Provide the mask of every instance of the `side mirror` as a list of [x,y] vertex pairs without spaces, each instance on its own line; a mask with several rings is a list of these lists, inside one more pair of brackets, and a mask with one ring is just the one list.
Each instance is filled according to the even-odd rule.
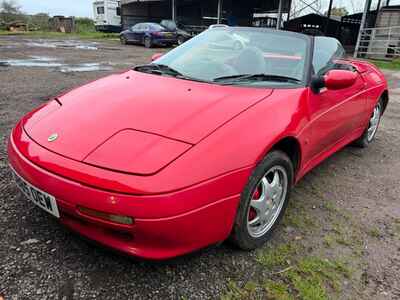
[[322,76],[317,76],[312,79],[311,83],[311,87],[314,92],[317,93],[324,87],[331,90],[337,90],[347,88],[353,85],[357,79],[357,73],[352,71],[344,70],[330,70],[326,75]]
[[152,62],[158,59],[164,55],[163,53],[156,53],[152,55],[151,60]]

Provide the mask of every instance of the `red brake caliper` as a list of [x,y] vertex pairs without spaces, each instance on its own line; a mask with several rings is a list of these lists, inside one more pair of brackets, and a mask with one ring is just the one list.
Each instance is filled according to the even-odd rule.
[[[254,208],[252,207],[250,207],[248,219],[250,221],[256,218],[257,214]],[[254,192],[252,198],[252,200],[256,200],[260,198],[261,194],[259,185]]]

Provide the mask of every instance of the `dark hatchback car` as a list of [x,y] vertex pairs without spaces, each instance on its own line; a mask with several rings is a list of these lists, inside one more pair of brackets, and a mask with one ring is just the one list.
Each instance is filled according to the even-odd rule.
[[173,44],[177,44],[177,39],[178,37],[176,32],[167,29],[159,24],[155,23],[139,23],[124,31],[120,33],[120,39],[122,44],[135,43],[143,44],[145,47],[150,48],[154,46],[172,46]]

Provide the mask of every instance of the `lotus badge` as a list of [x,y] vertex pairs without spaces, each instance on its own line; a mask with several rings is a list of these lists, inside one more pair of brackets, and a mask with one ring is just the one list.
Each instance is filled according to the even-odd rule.
[[55,133],[51,134],[48,138],[48,142],[54,142],[56,139],[57,141],[58,135],[57,133]]

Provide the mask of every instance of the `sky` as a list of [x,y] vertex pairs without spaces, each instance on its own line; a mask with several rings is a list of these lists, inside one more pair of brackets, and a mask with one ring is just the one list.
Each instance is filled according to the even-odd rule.
[[[21,6],[22,11],[31,14],[43,12],[53,15],[75,16],[82,17],[93,17],[92,6],[93,0],[13,0]],[[365,0],[333,0],[333,6],[340,7],[345,6],[349,13],[362,12]],[[329,0],[320,0],[321,4],[321,11],[325,12],[328,7]],[[295,0],[300,8],[304,5],[301,0]],[[391,0],[390,4],[400,4],[400,0]],[[372,0],[372,8],[376,7],[378,0]],[[302,0],[309,3],[315,0]],[[314,11],[308,9],[305,12],[309,13]],[[383,4],[387,0],[382,0]]]
[[22,11],[29,14],[42,13],[42,12],[47,13],[53,16],[54,15],[74,16],[81,17],[93,17],[92,5],[93,1],[91,0],[13,0],[20,6]]

